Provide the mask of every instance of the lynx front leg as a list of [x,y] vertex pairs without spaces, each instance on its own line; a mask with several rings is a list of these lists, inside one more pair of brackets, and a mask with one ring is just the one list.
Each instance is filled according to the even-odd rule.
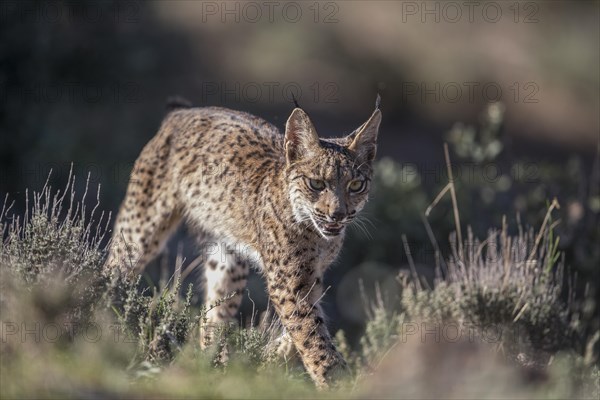
[[325,388],[339,375],[347,372],[347,366],[341,354],[336,350],[325,324],[323,314],[318,303],[322,290],[321,278],[310,263],[305,263],[298,261],[292,261],[291,257],[283,257],[282,263],[273,260],[265,265],[265,271],[269,295],[272,302],[286,330],[299,354],[306,369],[318,387]]

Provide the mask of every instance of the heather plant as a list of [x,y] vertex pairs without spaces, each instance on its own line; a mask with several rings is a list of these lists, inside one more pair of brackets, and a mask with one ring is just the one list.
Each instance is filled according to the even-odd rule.
[[[490,225],[504,224],[503,214],[516,215],[516,223],[511,224],[520,228],[517,235],[522,236],[520,225],[538,226],[547,223],[548,230],[543,233],[546,243],[539,249],[550,254],[544,255],[545,266],[537,265],[538,270],[549,271],[560,253],[561,261],[557,272],[567,269],[569,272],[565,278],[569,287],[569,294],[562,293],[574,315],[571,322],[577,331],[576,339],[570,341],[581,351],[600,328],[596,299],[598,292],[600,253],[600,196],[600,148],[593,160],[586,160],[579,155],[572,155],[562,162],[550,162],[546,160],[532,160],[525,157],[518,157],[510,145],[510,139],[503,135],[504,105],[493,102],[482,114],[479,126],[470,126],[458,123],[450,131],[447,136],[457,164],[466,163],[475,169],[468,179],[456,179],[458,203],[461,207],[461,218],[476,227],[480,233]],[[561,207],[555,207],[549,221],[543,211],[548,205],[548,199],[556,198]],[[490,179],[483,179],[487,167],[498,173]],[[596,343],[594,353],[600,352],[600,345]]]
[[[564,268],[553,253],[549,230],[536,235],[542,242],[536,250],[536,238],[532,231],[522,232],[516,237],[508,236],[505,226],[501,231],[492,231],[485,241],[479,241],[470,234],[461,247],[454,236],[453,247],[456,251],[438,274],[433,290],[426,289],[415,279],[402,279],[402,307],[411,318],[432,320],[440,323],[451,321],[466,323],[484,329],[492,325],[507,332],[503,335],[505,349],[509,349],[515,340],[523,340],[531,347],[530,352],[554,352],[567,348],[576,348],[575,342],[577,333],[570,319],[573,315],[568,300],[570,295],[564,285]],[[514,337],[510,332],[517,334],[522,337]],[[464,252],[464,257],[459,256],[459,252]]]
[[190,285],[186,293],[185,299],[181,300],[179,293],[181,286],[181,281],[176,281],[172,287],[167,287],[151,296],[146,295],[147,289],[143,290],[139,294],[135,288],[130,291],[126,299],[121,313],[115,308],[118,318],[127,334],[137,339],[138,349],[147,361],[156,361],[171,360],[185,343],[189,334],[197,323],[197,318],[193,317],[190,310],[192,294],[192,286]]
[[459,246],[455,234],[451,243],[455,253],[447,260],[441,260],[432,287],[422,276],[403,270],[398,274],[400,305],[400,311],[390,310],[379,293],[374,303],[365,299],[369,320],[361,342],[363,358],[368,364],[382,355],[403,333],[404,324],[416,321],[438,324],[457,323],[472,327],[481,338],[481,330],[492,328],[502,330],[495,335],[502,340],[497,341],[508,353],[512,352],[515,359],[520,355],[530,361],[541,354],[552,354],[559,350],[578,350],[580,315],[569,301],[568,282],[564,275],[564,267],[559,260],[552,244],[550,230],[535,235],[531,229],[511,238],[504,226],[500,231],[491,231],[485,242],[477,240],[470,231],[466,240]]
[[[390,307],[376,287],[376,300],[364,299],[368,319],[359,350],[346,353],[360,374],[358,378],[375,392],[387,396],[397,393],[407,394],[401,389],[421,373],[400,371],[393,376],[384,369],[409,357],[413,371],[421,368],[434,376],[427,378],[429,383],[411,393],[415,396],[454,397],[442,388],[452,379],[473,382],[456,397],[520,396],[531,398],[594,398],[599,393],[597,344],[600,338],[600,331],[589,337],[584,330],[595,312],[583,311],[580,304],[573,301],[572,282],[567,275],[552,232],[552,224],[545,224],[539,232],[519,229],[517,235],[509,236],[507,226],[491,231],[484,241],[476,239],[470,229],[465,240],[460,241],[455,233],[451,238],[452,255],[439,261],[435,280],[431,284],[413,269],[401,271],[397,278],[400,307]],[[453,368],[436,372],[448,359],[453,360]],[[349,345],[343,334],[337,334],[341,349]],[[485,374],[495,375],[499,380],[490,387]],[[586,307],[595,309],[594,299],[587,297]],[[478,374],[487,383],[482,384],[472,377]],[[475,358],[481,367],[471,370]],[[555,204],[547,212],[547,222]],[[525,385],[515,391],[515,385]],[[547,382],[537,387],[536,382]],[[513,386],[504,384],[513,380]],[[443,378],[434,375],[442,373]]]
[[[166,288],[151,296],[140,287],[139,281],[128,279],[117,271],[110,273],[102,269],[103,258],[103,242],[109,217],[102,212],[98,221],[94,221],[99,202],[88,214],[86,209],[87,183],[83,196],[77,200],[75,193],[75,177],[70,177],[65,190],[54,193],[47,184],[40,193],[27,194],[27,213],[22,219],[10,213],[11,208],[5,199],[0,220],[3,239],[0,249],[0,264],[2,279],[2,289],[1,303],[3,320],[19,321],[34,316],[44,323],[52,323],[61,326],[68,324],[72,329],[62,331],[61,337],[67,341],[75,339],[74,335],[95,323],[94,319],[108,312],[114,316],[114,321],[125,334],[136,339],[142,359],[172,359],[175,350],[184,343],[187,334],[194,322],[190,314],[191,286],[184,301],[179,301],[180,281],[174,282],[171,289]],[[20,315],[18,304],[27,298],[33,309],[25,309],[25,315]]]
[[[48,313],[60,314],[76,326],[86,322],[93,313],[99,300],[105,292],[109,281],[107,276],[101,273],[99,267],[103,259],[102,244],[110,216],[101,213],[97,224],[90,223],[96,213],[98,206],[98,201],[88,215],[85,204],[89,186],[85,185],[85,193],[80,201],[75,200],[75,177],[70,177],[64,190],[53,193],[47,184],[41,192],[26,194],[27,211],[23,218],[10,214],[11,206],[6,197],[0,213],[0,230],[3,239],[0,248],[0,268],[2,275],[2,283],[29,292],[34,296],[56,295],[54,299],[38,299],[44,303]],[[6,301],[12,291],[3,291],[2,301]]]

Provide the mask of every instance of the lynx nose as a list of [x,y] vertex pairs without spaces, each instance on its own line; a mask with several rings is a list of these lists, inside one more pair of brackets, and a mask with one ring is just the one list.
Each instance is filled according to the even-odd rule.
[[345,213],[341,211],[336,211],[331,214],[330,214],[329,218],[333,221],[337,222],[341,222],[345,217]]

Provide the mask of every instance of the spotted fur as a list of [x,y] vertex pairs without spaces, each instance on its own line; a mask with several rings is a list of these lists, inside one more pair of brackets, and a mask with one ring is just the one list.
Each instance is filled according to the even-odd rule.
[[169,236],[182,220],[205,233],[228,251],[217,252],[205,262],[206,302],[212,303],[232,292],[234,296],[210,311],[209,320],[215,324],[230,321],[235,317],[246,282],[250,261],[256,263],[266,280],[269,297],[306,369],[319,387],[327,387],[333,377],[346,370],[345,361],[332,343],[319,302],[323,293],[323,273],[340,251],[346,226],[351,223],[367,200],[381,114],[377,108],[366,123],[346,137],[335,139],[320,139],[311,121],[301,108],[294,109],[287,122],[284,136],[268,122],[249,114],[222,108],[180,108],[168,113],[155,137],[145,146],[135,164],[125,198],[117,218],[107,265],[112,268],[119,266],[132,273],[141,271],[161,250]]

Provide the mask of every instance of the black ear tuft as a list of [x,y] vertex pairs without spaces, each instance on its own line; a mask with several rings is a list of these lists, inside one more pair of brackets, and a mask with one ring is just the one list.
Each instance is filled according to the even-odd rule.
[[193,106],[191,102],[183,97],[179,96],[172,96],[167,99],[166,108],[168,113],[169,112],[179,109],[183,109],[192,108]]
[[293,101],[294,102],[295,108],[302,108],[298,103],[298,102],[293,92],[291,93]]
[[381,101],[381,97],[378,92],[376,99],[375,109],[378,110],[379,110]]

